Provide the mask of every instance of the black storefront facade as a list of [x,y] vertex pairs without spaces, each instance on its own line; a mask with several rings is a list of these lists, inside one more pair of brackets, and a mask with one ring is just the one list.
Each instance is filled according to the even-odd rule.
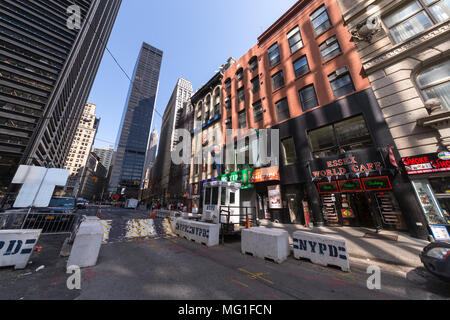
[[[280,154],[285,154],[283,142],[290,138],[295,149],[295,163],[285,163],[282,156],[280,163],[280,177],[285,219],[280,219],[287,221],[292,207],[296,206],[297,223],[303,223],[310,218],[315,226],[331,225],[346,226],[382,227],[387,229],[406,230],[413,236],[424,239],[428,237],[427,224],[415,195],[415,191],[406,173],[395,166],[389,161],[389,146],[395,145],[372,89],[368,89],[347,96],[330,104],[305,113],[299,117],[291,119],[272,128],[280,131]],[[316,151],[315,146],[327,146],[326,139],[335,141],[336,147],[329,143],[329,149]],[[393,149],[396,160],[400,164],[401,159],[397,151]],[[346,140],[348,145],[340,145],[339,140]],[[352,145],[352,136],[356,142]],[[356,128],[357,133],[351,132]],[[291,204],[292,198],[296,201]]]

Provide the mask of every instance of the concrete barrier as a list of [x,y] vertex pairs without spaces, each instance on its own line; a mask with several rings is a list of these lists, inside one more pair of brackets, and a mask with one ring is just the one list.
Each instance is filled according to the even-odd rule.
[[179,218],[174,221],[175,229],[174,227],[174,232],[179,236],[205,245],[209,247],[219,245],[219,239],[220,225],[200,222]]
[[81,224],[76,235],[67,264],[67,269],[71,266],[77,266],[81,268],[95,266],[97,262],[98,257],[104,234],[104,230],[98,218],[94,217],[90,217],[81,223]]
[[290,254],[289,239],[289,234],[287,231],[257,227],[242,230],[241,237],[241,250],[243,254],[251,254],[254,256],[261,258],[265,258],[273,260],[278,263],[285,261]]
[[28,261],[39,238],[42,230],[0,230],[0,267],[14,266],[17,269],[23,269],[28,265]]
[[344,239],[323,235],[310,233],[302,231],[297,231],[293,233],[293,242],[294,256],[296,259],[305,258],[309,259],[312,263],[324,266],[332,265],[340,267],[344,271],[349,272],[350,268],[349,259],[345,240]]

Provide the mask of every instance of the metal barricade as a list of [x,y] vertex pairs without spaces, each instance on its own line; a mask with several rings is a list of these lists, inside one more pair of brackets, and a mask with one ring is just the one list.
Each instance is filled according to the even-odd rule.
[[[234,224],[230,223],[230,217],[239,217],[239,226],[238,231],[251,227],[258,226],[259,224],[257,217],[256,211],[256,207],[232,206],[220,206],[219,221],[221,223],[221,227],[222,245],[224,242],[224,235],[230,235],[236,232]],[[233,214],[231,209],[239,209],[237,214]],[[227,223],[222,223],[224,217],[226,222]]]
[[4,213],[0,213],[0,230],[25,229],[41,229],[43,234],[70,234],[74,229],[80,217],[76,214],[70,213],[47,213],[29,212],[31,213],[23,212],[6,212]]

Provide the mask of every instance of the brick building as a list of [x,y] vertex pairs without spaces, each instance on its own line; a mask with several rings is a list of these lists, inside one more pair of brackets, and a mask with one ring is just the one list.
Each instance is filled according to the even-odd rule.
[[[420,215],[417,203],[412,201],[414,190],[389,160],[389,151],[394,142],[363,67],[349,31],[344,24],[341,11],[336,0],[299,1],[258,38],[257,44],[224,73],[222,94],[223,100],[222,129],[244,129],[249,137],[233,135],[235,145],[225,146],[226,152],[245,153],[245,160],[252,154],[257,154],[256,146],[250,142],[259,129],[279,129],[280,155],[279,161],[265,167],[248,163],[242,164],[226,165],[221,180],[242,182],[245,190],[241,190],[241,202],[257,208],[259,218],[269,218],[289,223],[303,223],[310,217],[316,225],[359,226],[408,230],[415,236],[424,237],[424,232],[416,223]],[[239,144],[240,139],[245,139],[245,143]]]

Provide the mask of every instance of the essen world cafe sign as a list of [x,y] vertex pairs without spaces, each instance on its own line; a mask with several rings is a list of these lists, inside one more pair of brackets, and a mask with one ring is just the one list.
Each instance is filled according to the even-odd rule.
[[322,158],[311,161],[311,170],[313,178],[318,178],[338,176],[343,176],[349,173],[362,173],[382,170],[384,168],[382,159],[381,158],[379,152],[373,149],[369,149],[364,152],[356,154],[350,154],[336,158]]

